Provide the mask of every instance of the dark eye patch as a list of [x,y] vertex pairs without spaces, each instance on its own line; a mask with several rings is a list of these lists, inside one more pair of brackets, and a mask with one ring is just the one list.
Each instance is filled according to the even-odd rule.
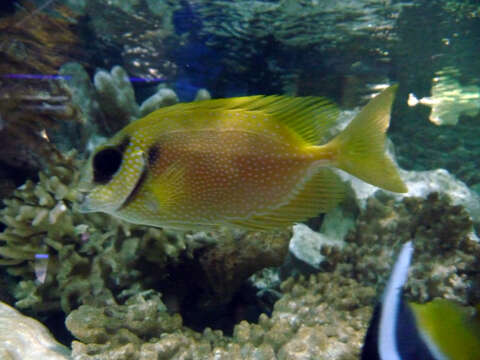
[[93,168],[93,179],[95,183],[105,184],[109,182],[120,167],[123,157],[123,153],[117,148],[106,148],[99,151],[94,157],[92,162]]
[[161,152],[160,146],[156,145],[153,145],[148,151],[148,162],[149,166],[153,166],[160,156],[160,152]]

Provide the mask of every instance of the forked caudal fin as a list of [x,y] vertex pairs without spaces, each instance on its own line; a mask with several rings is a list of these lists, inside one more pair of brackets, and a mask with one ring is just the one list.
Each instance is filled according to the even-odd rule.
[[409,191],[399,176],[397,167],[386,154],[385,149],[386,131],[389,127],[391,106],[397,89],[396,85],[388,88],[371,100],[342,132],[325,146],[333,150],[335,154],[335,166],[371,184],[390,191],[402,193]]

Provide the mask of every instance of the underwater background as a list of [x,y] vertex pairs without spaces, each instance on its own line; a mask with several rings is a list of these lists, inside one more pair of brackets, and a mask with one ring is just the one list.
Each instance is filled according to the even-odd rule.
[[[477,168],[480,150],[480,6],[477,1],[415,0],[411,1],[349,0],[80,0],[10,1],[0,4],[0,262],[0,359],[358,359],[375,304],[379,299],[401,245],[412,239],[415,253],[404,293],[407,300],[423,304],[442,297],[470,310],[480,302],[480,173]],[[372,97],[391,84],[399,84],[388,132],[388,150],[409,190],[406,194],[393,194],[344,175],[350,194],[338,207],[305,223],[265,232],[221,228],[182,232],[132,224],[102,213],[80,213],[75,209],[78,183],[85,161],[95,148],[125,126],[161,107],[182,102],[258,94],[325,97],[339,105],[340,113],[331,135],[338,133]]]

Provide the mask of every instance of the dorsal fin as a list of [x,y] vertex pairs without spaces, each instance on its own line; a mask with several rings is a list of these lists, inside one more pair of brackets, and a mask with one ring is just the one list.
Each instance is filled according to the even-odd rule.
[[292,197],[289,202],[275,209],[270,212],[243,220],[234,220],[230,222],[232,225],[255,230],[269,230],[290,225],[295,222],[299,222],[326,212],[334,207],[343,199],[345,192],[345,188],[343,183],[339,177],[331,170],[327,168],[321,168],[303,184]]
[[257,95],[252,96],[210,100],[206,100],[188,103],[181,103],[159,109],[149,115],[143,119],[150,118],[160,119],[174,112],[204,111],[235,110],[250,112],[257,112],[264,116],[269,117],[274,121],[281,123],[295,132],[305,141],[311,144],[318,144],[324,140],[324,136],[326,131],[338,117],[338,110],[336,106],[325,98],[319,97],[304,97],[270,96]]

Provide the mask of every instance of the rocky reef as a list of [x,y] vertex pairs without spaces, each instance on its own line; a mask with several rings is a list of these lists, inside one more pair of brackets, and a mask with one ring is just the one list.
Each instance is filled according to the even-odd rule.
[[[0,196],[5,201],[0,213],[0,302],[0,345],[0,357],[27,359],[25,343],[45,358],[110,359],[357,359],[373,308],[383,288],[400,245],[411,240],[416,250],[405,294],[408,300],[423,303],[436,298],[449,299],[468,307],[480,302],[480,244],[474,232],[480,229],[480,197],[480,179],[478,169],[478,57],[471,54],[472,44],[479,44],[479,7],[471,2],[433,1],[243,1],[66,0],[69,9],[60,5],[42,12],[25,2],[29,17],[23,11],[0,17],[0,100],[0,132],[5,136],[0,148]],[[398,81],[399,89],[389,133],[395,145],[395,158],[403,168],[416,170],[401,172],[411,191],[405,196],[395,196],[348,178],[352,190],[342,206],[306,224],[267,233],[226,230],[182,233],[129,224],[103,214],[81,214],[76,211],[77,185],[84,159],[98,143],[130,122],[157,109],[180,101],[210,98],[209,88],[215,97],[264,93],[326,96],[349,108],[361,105],[381,85]],[[43,327],[4,304],[10,304],[46,324],[67,349],[55,342]],[[31,73],[52,74],[48,79],[22,78]],[[428,120],[443,117],[449,123],[439,126]],[[409,93],[417,96],[417,106],[408,106]],[[341,111],[340,118],[350,119],[355,111]],[[19,345],[8,349],[6,342]],[[452,92],[458,101],[450,101]]]
[[73,343],[73,354],[80,359],[127,359],[131,357],[142,359],[154,357],[162,359],[208,359],[255,358],[302,359],[306,358],[357,359],[374,304],[384,285],[398,249],[404,241],[413,239],[416,253],[406,294],[410,301],[425,302],[438,297],[451,299],[470,306],[479,301],[480,244],[470,238],[472,224],[468,213],[460,206],[452,206],[446,197],[433,194],[425,199],[410,197],[398,203],[388,196],[378,196],[370,199],[364,212],[358,217],[354,229],[347,234],[345,247],[326,245],[321,248],[324,259],[321,272],[305,277],[289,278],[277,289],[284,295],[275,303],[272,316],[261,315],[256,323],[242,321],[235,326],[231,337],[207,328],[202,332],[194,332],[183,324],[179,314],[169,314],[158,293],[149,292],[133,297],[125,304],[98,308],[83,306],[71,313],[67,320],[67,326],[78,340]]

